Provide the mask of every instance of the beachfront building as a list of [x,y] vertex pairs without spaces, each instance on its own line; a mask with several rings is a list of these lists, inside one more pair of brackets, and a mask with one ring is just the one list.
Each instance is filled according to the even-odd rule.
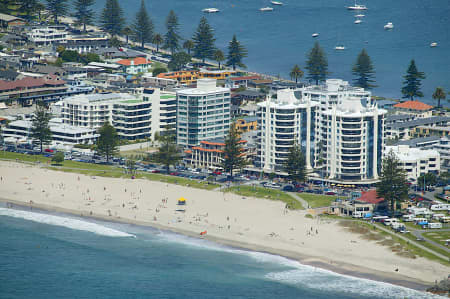
[[143,99],[147,102],[151,103],[151,137],[154,141],[154,137],[158,135],[156,134],[162,135],[170,133],[175,135],[176,129],[177,105],[176,94],[172,92],[161,92],[161,90],[156,88],[147,88],[143,90]]
[[[448,126],[450,122],[450,117],[446,116],[434,116],[436,117],[421,118],[417,118],[413,120],[406,120],[402,121],[390,122],[386,125],[386,137],[392,139],[408,140],[408,139],[416,137],[424,137],[429,136],[435,134],[442,134],[444,137],[446,130],[448,133]],[[392,119],[392,115],[388,118]]]
[[393,105],[393,109],[396,114],[401,114],[412,115],[416,117],[417,118],[427,118],[432,117],[432,110],[434,107],[432,106],[416,100],[417,101],[407,101],[403,102]]
[[[52,134],[52,145],[62,144],[63,145],[86,144],[94,144],[99,135],[94,128],[83,128],[61,123],[61,119],[52,119],[49,123],[49,127]],[[12,140],[15,142],[27,142],[32,141],[31,134],[32,120],[17,120],[9,123],[3,130],[3,135],[6,140]]]
[[199,70],[187,70],[171,72],[163,73],[157,75],[158,78],[162,78],[175,80],[179,85],[191,85],[196,83],[198,79],[207,79],[224,80],[237,72],[233,71],[227,70],[217,70],[201,69]]
[[320,158],[323,161],[320,172],[322,179],[331,182],[366,183],[371,184],[377,180],[381,169],[381,161],[384,145],[384,120],[387,110],[377,108],[376,102],[371,99],[371,93],[361,88],[351,86],[345,81],[337,79],[329,79],[322,85],[305,87],[301,89],[302,97],[306,101],[318,103],[319,107],[316,125],[317,132],[315,140],[316,145],[315,152],[316,165]]
[[423,149],[413,148],[407,145],[399,145],[395,146],[387,146],[385,153],[389,153],[391,151],[396,155],[400,162],[400,166],[405,170],[408,178],[409,179],[416,181],[419,176],[426,173],[431,172],[438,174],[440,170],[440,155],[438,151],[429,149],[425,150]]
[[132,74],[145,73],[148,71],[151,66],[151,61],[143,57],[138,57],[134,58],[128,59],[123,59],[116,62],[116,64],[120,65],[123,71],[128,74]]
[[267,98],[265,101],[258,104],[258,127],[257,150],[257,157],[255,160],[255,166],[260,168],[265,172],[269,173],[274,172],[282,172],[289,153],[294,143],[300,145],[302,150],[305,154],[307,168],[311,169],[314,165],[315,157],[315,150],[316,120],[319,104],[301,97],[301,93],[288,89],[277,91],[277,99]]
[[55,43],[65,44],[67,41],[67,32],[64,27],[60,26],[47,26],[45,27],[39,27],[33,28],[27,34],[29,40],[37,45],[49,45]]
[[83,127],[97,129],[101,127],[104,123],[108,122],[116,128],[118,134],[121,138],[131,140],[144,139],[150,137],[151,119],[151,103],[145,99],[128,94],[114,93],[98,94],[79,95],[66,98],[62,100],[61,116],[63,123],[79,127]]
[[219,138],[224,138],[228,133],[230,126],[230,107],[231,103],[230,92],[229,88],[216,87],[216,79],[199,79],[197,82],[197,88],[185,89],[177,91],[177,143],[182,146],[190,147],[199,145],[201,141]]

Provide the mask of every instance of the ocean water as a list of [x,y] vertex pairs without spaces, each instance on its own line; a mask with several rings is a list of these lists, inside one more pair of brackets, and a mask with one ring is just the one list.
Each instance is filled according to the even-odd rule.
[[51,215],[47,213],[15,210],[0,207],[0,298],[212,298],[389,298],[432,298],[428,294],[389,284],[346,276],[304,265],[279,256],[236,249],[151,228],[89,220],[66,215]]
[[[179,17],[182,36],[189,39],[195,30],[201,17],[205,15],[215,30],[216,46],[226,53],[226,48],[234,33],[250,53],[244,61],[250,70],[288,78],[290,69],[297,63],[304,69],[307,52],[312,48],[315,39],[310,36],[315,32],[320,33],[318,40],[328,56],[330,77],[352,80],[351,69],[359,52],[364,48],[368,51],[376,70],[376,80],[379,87],[373,90],[375,95],[400,98],[403,78],[411,59],[415,59],[419,70],[425,72],[427,77],[423,82],[424,101],[430,103],[434,101],[431,96],[436,86],[441,86],[450,92],[450,0],[396,0],[357,1],[369,7],[367,11],[354,13],[344,8],[355,3],[353,0],[283,0],[284,6],[275,8],[273,12],[262,13],[257,9],[270,5],[270,0],[145,0],[146,6],[158,32],[165,33],[164,20],[172,8]],[[141,0],[119,0],[129,23],[132,23]],[[216,14],[203,14],[201,9],[213,6],[222,10]],[[364,13],[363,23],[356,26],[354,14]],[[105,0],[96,0],[95,10],[100,12],[104,6]],[[382,28],[388,22],[393,22],[395,28],[391,31],[387,31]],[[337,44],[343,44],[347,49],[343,51],[333,50]],[[438,47],[432,48],[428,45],[432,42],[438,42]]]

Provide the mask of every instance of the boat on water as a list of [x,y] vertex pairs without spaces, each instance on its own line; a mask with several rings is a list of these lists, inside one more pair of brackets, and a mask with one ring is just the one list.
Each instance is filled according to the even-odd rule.
[[337,45],[334,49],[340,51],[341,50],[345,50],[346,49],[345,46],[341,45]]
[[319,33],[313,33],[312,36],[314,38],[318,37],[319,35]]
[[283,2],[275,1],[271,1],[271,4],[274,5],[282,6],[283,4]]
[[438,43],[436,42],[432,42],[430,45],[430,47],[437,47],[438,45]]
[[206,8],[202,10],[202,12],[209,13],[216,13],[220,11],[219,9],[215,8]]
[[354,21],[354,24],[358,24],[362,23],[362,20],[358,19]]
[[258,9],[263,12],[269,11],[273,11],[274,9],[271,7],[265,7]]
[[348,6],[347,9],[350,10],[355,10],[359,11],[363,10],[367,10],[367,7],[364,5],[357,4],[355,0],[355,2],[353,6]]
[[385,26],[384,24],[384,29],[386,30],[390,30],[394,28],[394,26],[392,22],[388,22]]
[[354,16],[357,18],[362,18],[366,16],[363,14],[358,14]]

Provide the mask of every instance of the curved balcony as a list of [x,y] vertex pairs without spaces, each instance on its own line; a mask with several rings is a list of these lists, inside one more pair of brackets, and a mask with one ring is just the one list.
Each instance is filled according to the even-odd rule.
[[357,168],[347,168],[341,169],[341,173],[344,174],[360,174],[361,170],[361,168],[359,167]]
[[276,128],[276,133],[294,133],[294,129],[292,128]]
[[295,119],[295,115],[276,115],[276,121],[294,121]]
[[346,156],[342,155],[344,156],[341,156],[341,161],[350,161],[348,162],[355,161],[361,161],[361,159],[360,155],[356,155]]
[[276,121],[275,124],[275,126],[280,127],[294,127],[295,125],[295,123],[293,121],[289,122],[282,122]]
[[341,148],[347,148],[351,149],[356,148],[361,148],[361,144],[359,143],[342,143],[341,146]]
[[281,140],[293,140],[295,139],[294,134],[287,134],[283,135],[279,134],[275,134],[275,138]]
[[289,141],[284,141],[276,140],[275,143],[276,146],[292,146],[293,144],[293,142]]
[[359,155],[361,154],[361,150],[359,149],[355,149],[357,150],[353,149],[352,150],[348,149],[342,149],[341,152],[342,155]]
[[361,142],[361,138],[360,137],[356,137],[342,136],[341,139],[343,142]]

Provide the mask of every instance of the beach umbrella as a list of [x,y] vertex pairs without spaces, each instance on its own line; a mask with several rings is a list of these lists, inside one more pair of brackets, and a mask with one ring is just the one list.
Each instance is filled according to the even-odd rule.
[[186,199],[184,197],[180,197],[178,200],[178,204],[181,205],[185,205],[186,203]]

